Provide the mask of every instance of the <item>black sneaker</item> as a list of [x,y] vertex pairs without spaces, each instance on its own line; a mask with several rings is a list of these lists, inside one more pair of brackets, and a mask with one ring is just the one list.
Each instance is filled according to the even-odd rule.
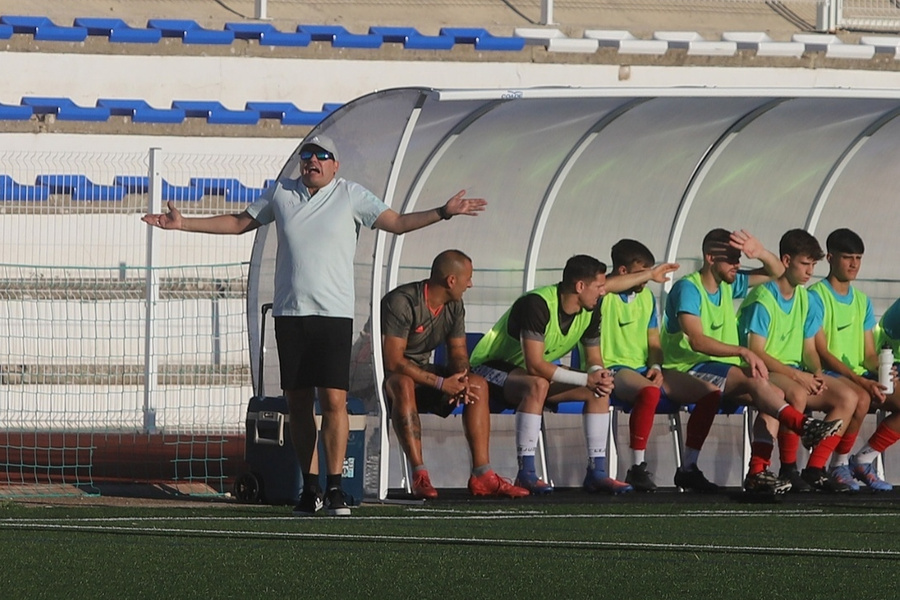
[[690,467],[677,469],[674,478],[674,485],[686,491],[692,491],[702,493],[717,493],[719,490],[719,486],[709,481],[699,469],[696,465],[691,465]]
[[801,477],[811,486],[816,490],[825,492],[840,493],[848,492],[852,490],[850,486],[836,479],[829,477],[824,468],[817,468],[807,467],[801,473]]
[[808,449],[813,447],[826,438],[837,433],[843,425],[843,421],[839,419],[832,421],[823,421],[806,416],[803,423],[801,437],[802,444]]
[[657,487],[653,480],[652,475],[647,469],[647,463],[643,462],[633,466],[628,470],[625,478],[625,482],[631,485],[635,491],[642,492],[651,492],[656,491]]
[[778,476],[779,479],[789,481],[791,484],[790,493],[808,493],[813,491],[813,487],[802,477],[795,463],[790,464],[782,463]]
[[298,504],[294,508],[292,512],[293,516],[308,516],[313,515],[323,507],[323,503],[321,490],[310,490],[304,489],[301,494]]
[[325,495],[324,504],[326,515],[331,516],[348,516],[352,513],[346,502],[344,491],[340,488],[332,488],[327,491]]
[[791,489],[791,485],[790,481],[780,478],[770,471],[766,470],[759,473],[747,476],[744,481],[743,487],[746,492],[766,494],[781,494],[786,492]]

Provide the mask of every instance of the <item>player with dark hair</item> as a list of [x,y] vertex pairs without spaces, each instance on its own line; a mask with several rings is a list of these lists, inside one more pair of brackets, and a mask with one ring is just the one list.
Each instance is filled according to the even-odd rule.
[[[700,270],[677,281],[667,298],[662,334],[662,343],[665,359],[664,367],[687,373],[716,385],[725,399],[741,403],[749,402],[760,412],[774,417],[788,428],[801,434],[804,445],[812,446],[839,430],[844,423],[840,421],[822,421],[806,417],[785,402],[783,392],[768,381],[768,370],[762,359],[752,351],[740,345],[733,299],[745,297],[751,286],[768,281],[783,274],[784,267],[775,255],[764,248],[756,238],[744,230],[730,232],[724,229],[713,229],[705,236],[702,243],[703,263]],[[745,479],[745,488],[765,492],[779,492],[790,488],[790,483],[779,480],[772,472],[764,470]],[[749,258],[763,262],[763,267],[748,272],[739,270],[742,253]],[[758,418],[754,424],[754,439],[771,437],[768,423]],[[676,474],[676,485],[680,485]]]
[[[809,310],[808,292],[803,286],[812,276],[816,262],[825,256],[817,240],[805,230],[795,229],[785,233],[780,240],[779,249],[784,272],[776,279],[754,287],[743,301],[738,318],[741,343],[760,357],[769,371],[769,380],[784,392],[786,401],[801,413],[808,409],[826,412],[826,420],[843,420],[845,429],[856,406],[856,394],[844,381],[823,373],[815,345],[815,336],[821,327],[821,316]],[[781,467],[779,479],[790,481],[792,492],[811,491],[811,486],[801,475],[797,467],[797,452],[800,441],[797,434],[782,425],[778,432]],[[769,436],[753,440],[748,478],[769,468],[774,441]],[[839,441],[841,430],[819,442],[812,450],[806,469],[823,469]]]
[[[880,404],[886,400],[884,389],[875,378],[867,377],[867,372],[877,372],[878,362],[874,332],[876,324],[872,304],[867,296],[851,284],[858,276],[865,248],[862,238],[850,229],[840,228],[828,234],[826,244],[829,272],[826,277],[810,287],[810,310],[822,314],[823,326],[816,336],[816,349],[825,368],[843,377],[857,394],[857,404],[851,420],[835,450],[830,470],[808,468],[803,477],[815,487],[826,491],[848,487],[854,491],[860,488],[849,459],[861,426],[872,402]],[[873,470],[862,467],[859,471],[859,478],[869,487],[876,490],[887,490],[889,485],[877,476]]]
[[[476,346],[471,357],[473,370],[487,379],[493,397],[516,407],[516,442],[519,467],[516,483],[536,494],[552,492],[553,487],[536,475],[535,456],[545,403],[573,400],[584,402],[583,420],[588,454],[588,467],[583,486],[589,492],[625,493],[632,490],[631,486],[610,478],[605,465],[609,423],[609,395],[613,388],[613,375],[604,368],[600,354],[600,317],[599,300],[606,292],[606,265],[592,256],[578,255],[567,260],[560,283],[532,290],[518,299]],[[623,291],[652,279],[661,282],[678,265],[664,264],[647,271],[616,278],[616,291]],[[583,345],[587,372],[566,368],[553,362],[569,354],[578,343]]]
[[[603,362],[614,374],[614,386],[613,399],[631,405],[629,423],[632,464],[624,480],[638,491],[654,491],[657,487],[647,466],[645,453],[657,406],[663,392],[669,400],[678,404],[697,403],[701,405],[711,403],[713,414],[717,411],[719,400],[718,387],[679,371],[664,370],[655,297],[645,284],[641,283],[621,293],[607,293],[601,301],[601,324],[600,347]],[[612,246],[612,273],[609,282],[622,275],[642,273],[654,267],[655,258],[649,248],[637,240],[623,239]],[[696,451],[688,450],[693,465],[700,450],[693,436],[693,428],[689,422],[687,447],[697,446]],[[690,488],[714,492],[719,487],[707,481],[705,486],[697,479]]]

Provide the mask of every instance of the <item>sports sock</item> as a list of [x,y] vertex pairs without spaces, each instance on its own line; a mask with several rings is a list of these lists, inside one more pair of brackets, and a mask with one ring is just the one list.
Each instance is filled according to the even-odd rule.
[[485,474],[491,471],[491,466],[488,462],[487,464],[472,468],[472,474],[476,477],[480,477]]
[[807,466],[813,468],[824,469],[829,457],[834,451],[840,441],[841,437],[837,435],[833,435],[826,438],[813,448],[808,461]]
[[413,467],[413,472],[416,473],[422,471],[426,471],[427,473],[427,469],[424,463],[423,464],[416,466]]
[[517,457],[519,457],[519,469],[529,472],[535,472],[535,467],[534,459],[540,432],[542,415],[521,412],[517,412],[515,416]]
[[786,404],[779,409],[777,416],[778,421],[794,432],[799,434],[802,433],[803,425],[805,418],[804,414],[798,411],[789,405]]
[[842,457],[843,462],[837,464],[848,464],[847,461],[858,436],[858,432],[852,433],[845,433],[841,438],[835,450],[836,458]]
[[[709,433],[715,416],[718,411],[721,399],[721,392],[717,390],[700,398],[697,402],[688,420],[686,431],[685,445],[690,448],[701,449]],[[691,464],[686,461],[686,464]]]
[[881,422],[869,439],[867,444],[856,454],[856,462],[862,464],[870,464],[876,459],[878,454],[883,452],[889,447],[900,440],[900,432],[893,431],[885,422]]
[[689,447],[685,447],[685,451],[684,462],[682,468],[684,470],[689,470],[694,467],[696,467],[697,462],[699,459],[700,450],[693,448]]
[[645,458],[646,450],[633,450],[632,452],[633,460],[632,464],[637,465],[641,464],[641,463],[645,462]]
[[652,427],[657,405],[660,399],[660,388],[653,386],[647,386],[640,390],[635,400],[629,419],[630,439],[630,447],[634,450],[645,450]]
[[771,460],[771,456],[774,445],[772,439],[766,440],[754,440],[751,444],[751,455],[749,463],[748,475],[754,475],[763,472],[769,467]]
[[583,413],[583,424],[587,446],[587,455],[590,464],[596,464],[598,458],[602,458],[603,471],[605,472],[606,445],[607,446],[610,417],[608,412],[604,413]]
[[326,474],[326,487],[328,490],[335,489],[342,489],[342,473],[336,474]]
[[797,455],[800,443],[800,437],[794,432],[783,427],[778,430],[778,439],[780,462],[783,464],[795,464],[797,461]]
[[319,490],[319,475],[301,472],[303,483],[303,491],[312,491],[314,492]]

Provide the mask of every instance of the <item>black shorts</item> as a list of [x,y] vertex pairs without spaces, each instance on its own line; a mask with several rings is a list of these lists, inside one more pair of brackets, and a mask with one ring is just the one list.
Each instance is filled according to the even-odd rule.
[[319,387],[349,390],[350,363],[352,340],[352,319],[346,318],[314,316],[292,317],[293,316],[275,317],[275,333],[280,366],[281,384],[282,390],[295,390],[312,387]]
[[472,368],[472,372],[484,377],[488,384],[489,392],[489,396],[492,407],[499,405],[506,405],[504,390],[505,383],[509,373],[519,368],[514,364],[499,360],[491,360]]

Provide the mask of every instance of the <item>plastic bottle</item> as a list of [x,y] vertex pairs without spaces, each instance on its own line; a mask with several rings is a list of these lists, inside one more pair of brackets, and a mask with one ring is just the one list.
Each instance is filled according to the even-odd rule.
[[892,369],[894,361],[893,353],[890,346],[885,345],[881,350],[879,354],[879,383],[886,388],[885,393],[889,395],[893,393],[893,384]]

